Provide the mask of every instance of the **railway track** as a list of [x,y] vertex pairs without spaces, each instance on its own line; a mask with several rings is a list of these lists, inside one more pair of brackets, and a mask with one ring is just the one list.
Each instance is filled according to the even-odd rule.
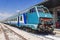
[[2,30],[4,34],[6,40],[27,40],[25,38],[15,32],[9,28],[7,26],[3,25],[0,24]]
[[37,38],[41,38],[43,40],[55,40],[53,38],[47,37],[45,37],[49,35],[40,35],[32,34],[32,36],[36,36]]
[[60,37],[58,36],[52,35],[48,35],[44,37],[51,38],[53,40],[60,40]]
[[1,30],[1,25],[0,28],[0,40],[5,40],[4,34],[2,28]]
[[55,30],[54,32],[57,34],[55,36],[60,38],[60,30]]
[[[40,40],[60,40],[60,37],[53,35],[38,35],[30,33],[27,33],[28,37],[32,36],[30,37],[32,38],[33,37],[35,37],[35,39],[36,40],[36,38]],[[6,26],[8,25],[4,25],[4,27],[7,27],[5,28],[10,29]],[[26,40],[30,40],[30,38],[28,39]],[[25,32],[25,34],[26,34],[26,33]],[[12,33],[12,35],[13,35],[13,34]],[[29,34],[29,35],[28,36],[28,34]],[[23,37],[23,39],[24,39],[24,38]],[[33,40],[34,40],[34,39],[33,39]]]
[[60,35],[52,35],[48,34],[50,35],[43,35],[42,37],[46,38],[46,40],[60,40]]
[[1,28],[4,34],[6,40],[9,40],[8,36],[5,32],[1,26]]
[[[53,39],[43,36],[39,36],[39,37],[36,35],[33,34],[31,35],[37,37],[35,38],[40,38],[40,40],[53,40]],[[3,26],[7,27],[6,25]],[[8,29],[9,29],[10,28],[8,28]]]
[[53,32],[56,32],[56,34],[60,34],[60,30],[56,30]]

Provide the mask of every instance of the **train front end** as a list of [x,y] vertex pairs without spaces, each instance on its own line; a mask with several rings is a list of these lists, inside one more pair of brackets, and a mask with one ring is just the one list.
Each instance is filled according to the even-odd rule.
[[54,28],[53,26],[53,22],[52,18],[44,17],[40,17],[39,20],[38,29],[39,31],[48,32],[53,32]]
[[53,24],[53,16],[52,15],[46,7],[37,7],[37,10],[39,11],[37,11],[39,19],[38,27],[38,31],[47,32],[53,32],[54,29]]

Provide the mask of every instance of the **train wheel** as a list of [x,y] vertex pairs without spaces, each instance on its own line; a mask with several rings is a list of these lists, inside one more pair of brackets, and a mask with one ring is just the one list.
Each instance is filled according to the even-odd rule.
[[23,28],[23,30],[26,30],[26,28]]
[[55,35],[55,34],[52,29],[49,31],[50,34]]
[[49,34],[54,35],[56,34],[56,32],[52,32]]
[[31,29],[30,28],[26,28],[27,33],[28,32],[31,32]]
[[35,30],[32,29],[32,32],[35,33]]

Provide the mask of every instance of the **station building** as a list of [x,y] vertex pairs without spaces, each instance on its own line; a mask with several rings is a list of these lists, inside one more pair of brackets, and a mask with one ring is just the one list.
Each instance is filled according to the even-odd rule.
[[54,18],[53,17],[54,23],[55,27],[56,25],[55,24],[59,19],[60,21],[60,0],[46,0],[43,2],[36,5],[40,5],[38,6],[43,5],[48,8],[51,13],[52,13]]

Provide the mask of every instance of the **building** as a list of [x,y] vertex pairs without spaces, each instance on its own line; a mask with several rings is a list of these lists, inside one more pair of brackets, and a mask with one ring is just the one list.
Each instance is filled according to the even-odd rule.
[[60,21],[60,0],[45,0],[47,1],[37,4],[38,5],[43,5],[47,7],[53,15],[54,19],[53,17],[54,23],[55,24],[59,19]]

